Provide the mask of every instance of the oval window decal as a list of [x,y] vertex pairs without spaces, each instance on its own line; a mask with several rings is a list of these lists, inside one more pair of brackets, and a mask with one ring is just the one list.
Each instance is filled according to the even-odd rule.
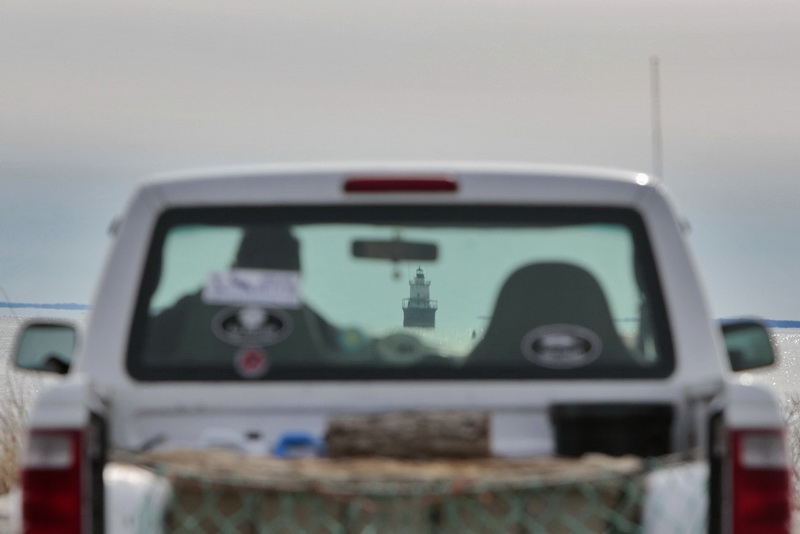
[[542,326],[528,332],[524,337],[521,343],[521,350],[526,359],[537,365],[553,369],[569,369],[585,366],[597,359],[602,351],[602,342],[598,335],[586,328],[578,325],[564,324],[554,324]]
[[279,310],[269,310],[261,308],[225,308],[216,314],[213,320],[212,329],[216,337],[222,341],[229,344],[248,347],[270,345],[281,341],[290,334],[292,326],[291,318],[286,312]]

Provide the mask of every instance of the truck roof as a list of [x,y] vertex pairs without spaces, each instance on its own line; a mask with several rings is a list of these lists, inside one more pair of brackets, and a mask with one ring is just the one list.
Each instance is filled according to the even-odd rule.
[[[455,190],[445,195],[416,193],[393,195],[393,201],[430,203],[435,202],[460,203],[481,202],[518,203],[524,192],[525,203],[550,203],[627,205],[633,202],[644,190],[657,184],[657,179],[645,173],[591,167],[481,163],[341,163],[291,164],[222,168],[164,174],[153,177],[142,189],[143,194],[152,193],[168,205],[205,205],[234,204],[247,205],[267,202],[304,203],[375,202],[376,196],[369,194],[350,195],[344,191],[344,183],[353,178],[397,178],[434,177],[452,179],[456,185]],[[384,193],[378,198],[385,199]]]

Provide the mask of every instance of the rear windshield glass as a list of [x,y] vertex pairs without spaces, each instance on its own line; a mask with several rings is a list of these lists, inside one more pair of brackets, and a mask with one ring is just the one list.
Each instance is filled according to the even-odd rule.
[[665,377],[673,368],[670,338],[657,276],[641,219],[631,210],[569,207],[540,209],[508,206],[319,206],[311,208],[294,207],[187,209],[165,212],[157,225],[141,288],[129,346],[128,371],[140,380],[559,379]]

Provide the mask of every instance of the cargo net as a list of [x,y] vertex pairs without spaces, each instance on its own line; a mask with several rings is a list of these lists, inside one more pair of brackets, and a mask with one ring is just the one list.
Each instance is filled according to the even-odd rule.
[[223,451],[171,451],[152,455],[144,461],[169,480],[173,491],[165,508],[150,507],[138,523],[138,532],[180,534],[369,534],[628,533],[706,532],[707,474],[702,463],[664,458],[646,461],[632,457],[615,458],[589,454],[580,459],[551,458],[412,461],[381,459],[283,459],[254,457]]

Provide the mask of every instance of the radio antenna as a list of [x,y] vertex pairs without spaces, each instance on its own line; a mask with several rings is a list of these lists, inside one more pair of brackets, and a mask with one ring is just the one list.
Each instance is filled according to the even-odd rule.
[[652,157],[652,171],[655,176],[659,177],[663,177],[663,165],[662,154],[663,146],[661,116],[660,90],[659,60],[658,56],[651,56],[650,61],[651,103],[651,127]]

